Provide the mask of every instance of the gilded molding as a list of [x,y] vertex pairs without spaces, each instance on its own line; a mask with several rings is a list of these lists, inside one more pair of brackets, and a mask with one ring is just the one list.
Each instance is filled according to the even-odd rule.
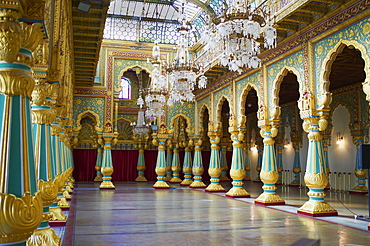
[[304,180],[306,184],[310,189],[314,188],[323,189],[327,186],[328,181],[328,177],[326,173],[316,173],[318,174],[312,173],[307,173],[306,171],[304,178]]
[[2,218],[0,222],[0,243],[3,244],[22,241],[27,239],[31,234],[39,225],[42,219],[43,210],[41,194],[38,192],[32,197],[28,191],[22,197],[18,198],[12,194],[0,193],[0,218]]
[[21,73],[18,71],[0,71],[0,93],[9,96],[19,95],[31,98],[32,93],[35,83],[33,79],[30,75],[25,73]]
[[9,63],[13,63],[17,58],[19,49],[21,48],[22,34],[22,30],[18,20],[21,16],[19,12],[9,9],[0,9],[0,46],[2,47],[0,50],[0,60]]
[[40,43],[42,43],[44,36],[42,29],[42,24],[40,23],[35,23],[31,25],[25,24],[27,23],[21,22],[20,25],[22,29],[23,33],[22,43],[21,47],[25,48],[31,51],[31,52],[35,50]]
[[40,192],[43,204],[43,206],[49,206],[54,202],[55,202],[57,197],[59,188],[58,185],[59,180],[52,180],[46,181],[42,180],[38,180],[38,189]]
[[[260,175],[260,179],[261,179],[263,183],[271,183],[275,184],[277,182],[279,175],[277,171],[265,171],[261,170]],[[274,190],[276,190],[276,188],[274,185]]]

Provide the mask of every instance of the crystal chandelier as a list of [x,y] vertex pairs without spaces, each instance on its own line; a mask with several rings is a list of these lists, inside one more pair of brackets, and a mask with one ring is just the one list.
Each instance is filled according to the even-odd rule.
[[145,102],[148,107],[145,113],[145,116],[150,119],[157,117],[160,117],[164,115],[164,107],[166,103],[167,87],[167,83],[166,76],[161,74],[161,70],[160,49],[156,42],[152,52],[152,58],[151,62],[154,68],[152,70],[150,86],[146,90]]
[[[202,71],[201,67],[195,65],[193,61],[189,59],[188,42],[187,36],[189,28],[186,25],[185,19],[183,19],[181,27],[178,29],[180,34],[177,51],[175,58],[172,64],[171,63],[167,70],[169,74],[169,83],[170,87],[169,94],[168,105],[171,105],[176,102],[180,102],[182,103],[185,101],[190,102],[195,101],[195,97],[192,91],[193,91],[196,83],[197,75],[199,73]],[[198,82],[198,88],[201,89],[206,87],[207,83],[207,76],[201,75]],[[182,12],[183,16],[185,16],[183,11]],[[183,4],[183,8],[184,10],[184,2]]]
[[142,108],[144,104],[144,100],[142,99],[141,90],[140,91],[139,97],[136,104],[140,106],[140,110],[138,112],[138,116],[137,123],[135,122],[130,124],[133,128],[133,133],[142,136],[149,133],[149,125],[145,123],[144,114],[144,110],[143,112]]
[[[220,65],[228,67],[230,71],[236,71],[240,73],[244,67],[253,68],[260,67],[260,59],[256,56],[260,54],[260,44],[258,40],[263,32],[264,36],[264,47],[268,49],[276,47],[276,29],[272,27],[269,21],[269,12],[267,6],[255,8],[252,8],[251,3],[247,0],[236,0],[231,2],[230,5],[225,9],[223,14],[216,21],[217,24],[215,30],[214,37],[206,37],[206,40],[216,39],[221,43],[223,52],[219,61]],[[207,35],[212,35],[211,31],[207,30]],[[215,46],[213,44],[209,46]]]

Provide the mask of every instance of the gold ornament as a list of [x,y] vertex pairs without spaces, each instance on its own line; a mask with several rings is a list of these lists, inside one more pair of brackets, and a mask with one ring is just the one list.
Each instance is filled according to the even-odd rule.
[[277,182],[279,175],[277,171],[261,171],[260,174],[260,180],[261,178],[262,182],[267,183],[271,183],[275,184]]
[[22,30],[18,20],[21,16],[19,12],[9,9],[0,9],[0,45],[1,49],[0,50],[0,60],[8,63],[12,63],[17,59],[18,52],[21,47],[22,37]]
[[328,181],[328,178],[326,174],[324,173],[319,173],[315,174],[306,172],[304,178],[305,184],[306,182],[307,187],[312,188],[324,189],[327,185]]
[[55,203],[58,194],[58,190],[59,188],[57,184],[57,181],[53,180],[55,181],[49,180],[50,181],[38,180],[38,188],[40,192],[43,204],[43,206],[50,206],[54,201]]
[[31,234],[39,225],[42,219],[43,209],[41,195],[38,191],[34,196],[31,196],[29,192],[26,192],[22,197],[18,198],[12,194],[0,193],[0,218],[2,218],[0,222],[0,243],[3,244],[14,242],[22,241],[27,239]]

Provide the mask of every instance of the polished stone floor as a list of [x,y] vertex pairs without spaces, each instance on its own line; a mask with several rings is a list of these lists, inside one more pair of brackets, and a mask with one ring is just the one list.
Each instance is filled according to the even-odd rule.
[[[126,182],[115,182],[116,190],[98,190],[99,183],[81,183],[75,185],[68,222],[64,235],[64,245],[87,245],[91,246],[100,245],[267,245],[290,245],[302,238],[320,239],[320,245],[370,245],[370,234],[367,230],[368,221],[354,219],[354,214],[368,215],[367,196],[327,191],[326,201],[339,212],[339,216],[331,217],[312,218],[296,214],[296,209],[308,200],[306,188],[278,186],[278,192],[288,205],[268,207],[254,205],[253,201],[262,191],[260,183],[246,182],[245,187],[253,198],[244,198],[236,199],[226,198],[223,193],[206,193],[202,190],[196,190],[171,184],[172,188],[168,190],[156,190],[152,188],[153,182],[144,183]],[[230,188],[230,183],[222,183],[226,190]]]

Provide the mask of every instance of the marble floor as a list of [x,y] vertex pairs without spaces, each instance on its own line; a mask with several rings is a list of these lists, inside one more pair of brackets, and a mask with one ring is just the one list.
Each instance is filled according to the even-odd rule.
[[[253,200],[262,192],[261,183],[246,182],[244,186],[253,198],[246,198],[234,199],[225,197],[225,193],[206,193],[200,189],[193,189],[172,184],[169,190],[156,190],[152,188],[153,182],[142,183],[130,182],[114,182],[116,190],[99,190],[99,183],[87,182],[80,182],[75,185],[67,226],[62,231],[63,245],[87,245],[91,246],[100,245],[219,245],[290,245],[302,238],[319,239],[321,245],[370,245],[370,232],[366,231],[369,222],[353,218],[355,214],[368,217],[368,206],[367,195],[353,195],[343,192],[327,191],[326,201],[334,208],[338,210],[339,216],[314,218],[296,214],[296,211],[304,202],[308,200],[306,188],[279,186],[277,192],[287,203],[283,206],[272,206],[268,207],[255,205]],[[230,187],[230,183],[222,182],[227,191]]]

